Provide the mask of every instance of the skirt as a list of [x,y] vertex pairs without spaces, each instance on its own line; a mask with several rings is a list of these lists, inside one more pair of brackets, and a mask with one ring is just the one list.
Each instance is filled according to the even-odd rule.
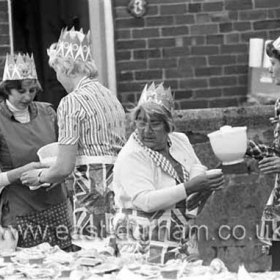
[[71,236],[72,226],[70,210],[70,204],[68,200],[63,202],[52,206],[47,209],[22,216],[16,216],[16,228],[18,232],[19,236],[18,241],[18,247],[26,248],[35,246],[44,242],[48,242],[52,246],[56,245],[63,249],[71,246],[72,242]]

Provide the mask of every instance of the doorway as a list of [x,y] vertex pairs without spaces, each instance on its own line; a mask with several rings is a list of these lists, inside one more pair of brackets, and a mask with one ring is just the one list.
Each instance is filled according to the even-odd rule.
[[43,88],[43,92],[36,98],[40,101],[52,103],[55,109],[56,109],[62,97],[66,96],[66,92],[57,80],[54,70],[49,67],[48,63],[47,48],[59,38],[61,29],[66,27],[70,28],[74,26],[77,31],[81,28],[85,31],[89,31],[89,15],[88,0],[38,0],[12,0],[11,5],[13,25],[13,39],[14,45],[13,47],[15,52],[33,53],[39,80]]

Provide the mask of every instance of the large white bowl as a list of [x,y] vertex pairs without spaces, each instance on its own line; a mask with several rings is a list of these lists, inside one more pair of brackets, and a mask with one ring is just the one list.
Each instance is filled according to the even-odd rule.
[[41,163],[49,166],[53,165],[56,161],[58,153],[58,146],[59,146],[58,142],[54,142],[41,147],[37,152],[37,154]]
[[213,132],[208,135],[212,149],[215,154],[220,161],[225,165],[229,165],[239,163],[243,161],[244,157],[247,147],[247,127],[239,127],[223,126],[217,131]]

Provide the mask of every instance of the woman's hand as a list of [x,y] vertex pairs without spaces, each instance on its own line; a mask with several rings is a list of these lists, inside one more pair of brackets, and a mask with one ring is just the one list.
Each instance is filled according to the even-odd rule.
[[22,184],[29,186],[38,186],[42,183],[39,182],[39,176],[42,171],[41,169],[34,169],[27,171],[22,174],[20,178]]
[[280,157],[274,156],[272,157],[267,157],[263,159],[259,162],[259,168],[262,173],[267,174],[273,174],[280,173]]
[[48,166],[39,162],[32,162],[27,164],[23,167],[25,167],[25,171],[33,170],[34,169],[47,168]]
[[224,183],[224,178],[223,173],[218,173],[220,174],[212,174],[207,175],[205,174],[194,177],[194,178],[187,182],[185,182],[185,187],[187,195],[189,195],[196,192],[209,191],[209,190],[213,191],[218,189],[222,187]]

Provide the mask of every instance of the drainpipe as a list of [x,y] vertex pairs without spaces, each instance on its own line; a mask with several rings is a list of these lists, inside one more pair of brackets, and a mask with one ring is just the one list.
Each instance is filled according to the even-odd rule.
[[112,7],[111,0],[104,0],[104,6],[105,28],[105,36],[107,55],[107,69],[108,81],[108,85],[111,91],[115,94],[117,94],[116,75],[115,51],[114,36],[114,25],[113,20]]
[[10,53],[13,54],[14,54],[14,47],[13,34],[13,30],[12,13],[12,7],[11,0],[7,0],[8,4],[8,15],[9,31],[10,47]]
[[106,86],[111,90],[113,94],[117,94],[116,80],[115,55],[114,38],[114,34],[113,17],[111,0],[101,0],[97,1],[93,0],[88,0],[89,12],[89,18],[91,34],[93,55],[98,69],[100,82]]

